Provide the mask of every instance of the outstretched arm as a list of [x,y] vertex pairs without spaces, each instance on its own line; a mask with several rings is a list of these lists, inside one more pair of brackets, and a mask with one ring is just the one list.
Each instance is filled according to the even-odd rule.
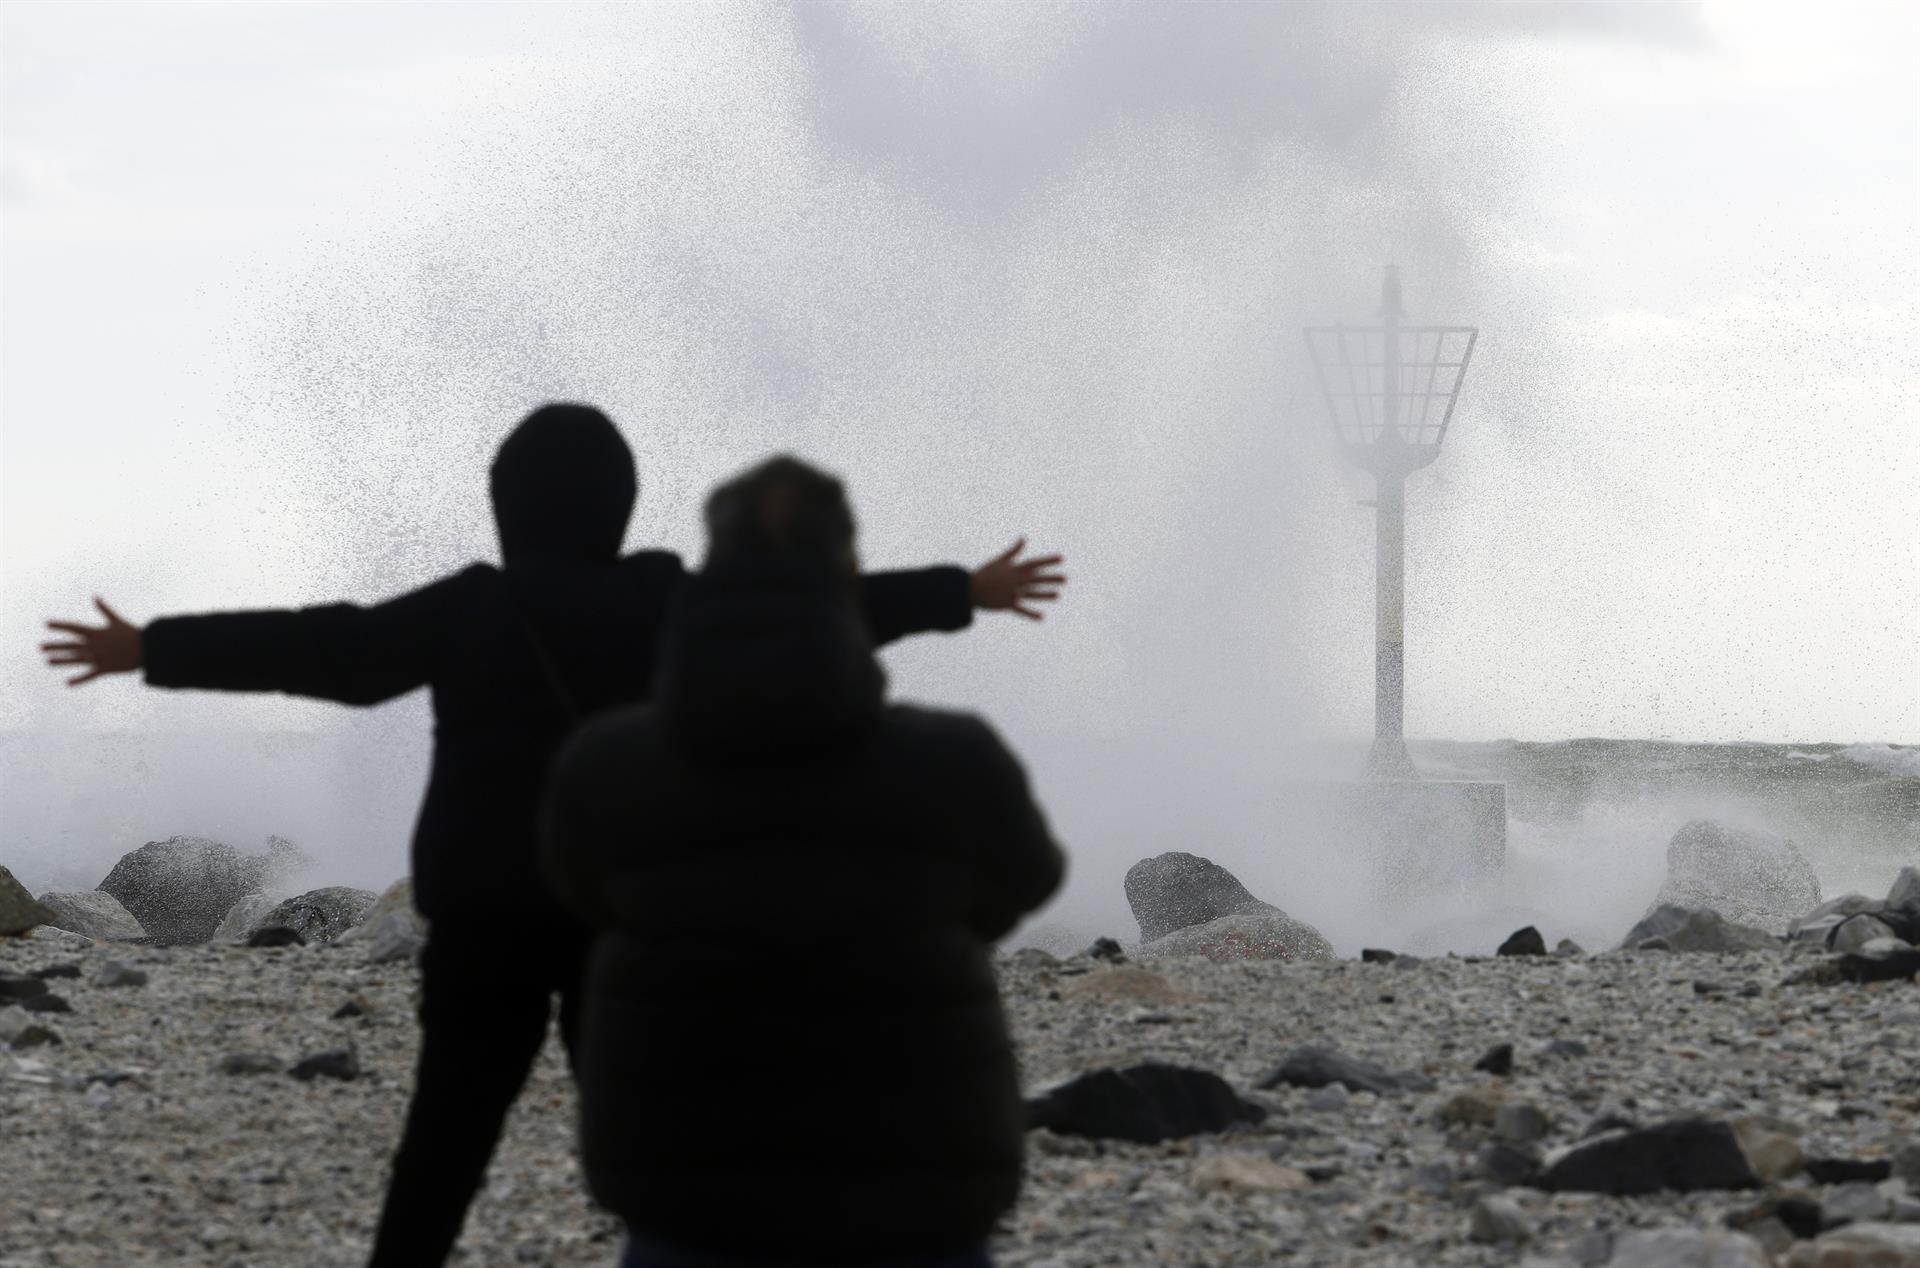
[[1055,601],[1067,578],[1058,569],[1064,557],[1052,555],[1022,560],[1017,557],[1026,544],[1023,537],[1005,552],[970,572],[951,566],[866,574],[862,578],[862,604],[876,645],[883,645],[903,636],[933,630],[959,630],[969,625],[974,610],[1012,610],[1032,620],[1042,618],[1035,604]]
[[276,691],[355,704],[373,704],[421,686],[430,679],[454,605],[453,589],[465,574],[459,574],[371,608],[345,604],[294,610],[247,611],[163,618],[139,629],[99,602],[107,626],[96,628],[69,622],[49,622],[48,627],[69,637],[42,644],[50,666],[81,666],[83,672],[68,681],[74,686],[102,675],[143,669],[148,685],[250,691]]

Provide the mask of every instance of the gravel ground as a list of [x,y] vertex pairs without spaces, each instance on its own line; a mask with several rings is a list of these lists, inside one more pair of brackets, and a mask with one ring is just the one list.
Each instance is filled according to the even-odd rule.
[[[1540,1110],[1549,1154],[1608,1113],[1646,1123],[1684,1114],[1763,1115],[1809,1157],[1886,1158],[1920,1140],[1920,985],[1783,985],[1817,957],[1773,951],[1727,956],[1644,953],[1383,964],[1171,961],[1114,965],[1025,951],[1000,961],[1009,1011],[1032,1089],[1102,1066],[1157,1060],[1211,1069],[1272,1113],[1259,1127],[1162,1145],[1113,1144],[1033,1132],[1027,1192],[994,1244],[1003,1268],[1124,1266],[1581,1264],[1605,1261],[1610,1230],[1714,1224],[1768,1195],[1726,1192],[1622,1198],[1505,1188],[1507,1241],[1471,1238],[1474,1206],[1504,1187],[1474,1170],[1492,1130],[1484,1124],[1443,1125],[1443,1108],[1525,1101]],[[405,964],[368,965],[351,948],[87,947],[33,938],[0,941],[0,968],[23,972],[71,963],[81,976],[47,983],[72,1003],[68,1014],[0,1009],[0,1025],[41,1024],[61,1039],[0,1054],[0,1265],[344,1265],[362,1262],[407,1097],[414,1051],[413,970]],[[620,1241],[618,1222],[590,1208],[572,1153],[573,1099],[556,1043],[549,1045],[516,1111],[455,1263],[612,1265]],[[1316,1043],[1435,1080],[1429,1093],[1254,1092],[1252,1084],[1294,1046]],[[360,1077],[299,1082],[283,1071],[305,1053],[351,1045]],[[270,1053],[277,1068],[253,1075],[218,1072],[225,1055]],[[1502,1079],[1473,1067],[1498,1043],[1514,1045],[1513,1071]],[[110,959],[146,972],[144,985],[105,986],[96,981]],[[1821,1200],[1835,1192],[1799,1174],[1771,1187]],[[1911,1202],[1898,1178],[1879,1186],[1889,1201]],[[1585,1054],[1547,1053],[1553,1040],[1579,1040]],[[333,1018],[352,999],[364,1015]]]

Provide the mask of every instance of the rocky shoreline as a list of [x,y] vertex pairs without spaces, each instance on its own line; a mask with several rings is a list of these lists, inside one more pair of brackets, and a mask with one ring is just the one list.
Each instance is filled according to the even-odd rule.
[[[1213,1072],[1263,1117],[1216,1132],[1146,1144],[1034,1130],[1025,1195],[994,1244],[1005,1268],[1270,1265],[1920,1264],[1920,1221],[1920,1193],[1920,987],[1910,980],[1850,984],[1810,970],[1839,958],[1806,941],[1783,949],[1713,955],[1648,949],[1587,955],[1337,961],[1059,958],[1030,949],[999,957],[1003,994],[1032,1092],[1092,1071],[1156,1063]],[[0,1268],[90,1264],[347,1265],[363,1257],[412,1078],[414,967],[348,945],[131,947],[44,932],[0,943],[0,970],[64,1000],[66,1010],[0,1006],[11,1048],[0,1057],[0,1113],[7,1164],[0,1186]],[[462,1264],[609,1265],[620,1229],[585,1199],[572,1153],[574,1100],[557,1044],[549,1045],[518,1108],[462,1243]],[[1621,1195],[1540,1189],[1541,1168],[1593,1131],[1697,1118],[1729,1126],[1755,1161],[1757,1188]],[[1317,1046],[1393,1074],[1395,1086],[1343,1085],[1261,1087],[1288,1055]],[[1907,1247],[1875,1259],[1843,1250],[1849,1227]],[[330,1053],[305,1079],[289,1072],[305,1058]]]

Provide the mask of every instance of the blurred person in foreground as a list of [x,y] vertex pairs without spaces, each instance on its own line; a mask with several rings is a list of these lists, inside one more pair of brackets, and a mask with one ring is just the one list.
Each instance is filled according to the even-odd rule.
[[[589,931],[544,891],[535,866],[537,817],[544,775],[556,750],[579,722],[605,709],[646,698],[660,621],[688,575],[678,556],[658,549],[620,554],[638,487],[632,452],[610,420],[591,407],[560,403],[535,410],[504,441],[490,469],[490,490],[504,566],[479,563],[383,603],[169,617],[136,628],[96,599],[107,625],[49,622],[64,637],[42,645],[50,664],[81,668],[74,685],[108,674],[143,671],[148,685],[286,693],[370,706],[429,685],[435,722],[432,769],[411,847],[416,903],[432,925],[421,961],[421,1042],[415,1086],[372,1251],[373,1268],[421,1268],[442,1263],[453,1247],[505,1121],[546,1037],[556,994],[563,1037],[572,1053]],[[1039,615],[1031,605],[1058,595],[1057,558],[1019,561],[1017,546],[974,572],[947,566],[864,576],[856,582],[853,617],[880,644],[917,631],[964,628],[976,607]]]
[[790,458],[775,458],[721,487],[708,502],[709,556],[666,624],[652,702],[592,721],[562,751],[550,780],[541,861],[553,892],[600,935],[589,961],[580,1060],[583,1162],[591,1191],[629,1224],[628,1268],[755,1268],[793,1265],[982,1268],[992,1227],[1017,1198],[1024,1128],[1015,1061],[990,961],[990,946],[1058,889],[1064,863],[1016,758],[979,717],[888,703],[870,635],[859,615],[853,520],[839,482]]

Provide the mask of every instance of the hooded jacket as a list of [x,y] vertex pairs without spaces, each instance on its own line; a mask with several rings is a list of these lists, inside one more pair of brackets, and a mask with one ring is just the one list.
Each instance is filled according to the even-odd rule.
[[1057,889],[1064,866],[1016,759],[979,718],[883,703],[884,680],[853,604],[806,582],[716,574],[693,581],[669,624],[653,703],[608,714],[584,727],[555,762],[542,858],[551,889],[599,933],[588,974],[580,1060],[584,1167],[594,1194],[641,1235],[702,1253],[845,1264],[979,1246],[1017,1195],[1024,1124],[1015,1065],[988,948]]
[[[144,679],[154,686],[278,692],[370,706],[428,685],[436,724],[431,774],[413,838],[412,863],[417,904],[430,920],[566,919],[539,883],[534,857],[541,786],[553,754],[574,726],[604,709],[645,699],[653,668],[655,640],[670,601],[689,575],[678,557],[662,550],[617,556],[636,491],[631,453],[604,415],[579,406],[550,406],[532,415],[503,443],[490,478],[505,567],[477,564],[384,603],[170,617],[152,621],[143,632]],[[861,582],[864,613],[877,643],[923,630],[963,628],[972,618],[967,574],[957,566],[868,575]]]

